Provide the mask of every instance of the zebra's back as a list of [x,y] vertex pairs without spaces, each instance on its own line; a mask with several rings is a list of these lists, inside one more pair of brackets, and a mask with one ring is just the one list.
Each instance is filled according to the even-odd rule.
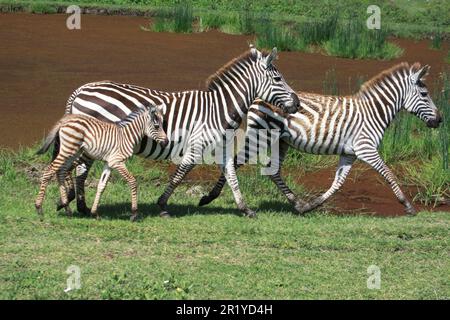
[[357,125],[360,119],[358,102],[352,97],[346,97],[328,96],[309,93],[299,92],[298,95],[303,108],[297,112],[292,114],[282,113],[269,104],[265,103],[261,101],[255,104],[250,108],[248,116],[248,125],[256,129],[266,128],[275,129],[279,129],[282,140],[286,142],[294,148],[304,152],[315,154],[354,154],[353,147],[353,141],[359,130]]
[[89,116],[78,114],[70,114],[64,116],[60,121],[59,137],[61,141],[61,145],[67,148],[78,149],[84,154],[88,156],[92,159],[108,161],[109,155],[114,154],[116,149],[119,145],[121,137],[119,128],[114,124],[101,121]]

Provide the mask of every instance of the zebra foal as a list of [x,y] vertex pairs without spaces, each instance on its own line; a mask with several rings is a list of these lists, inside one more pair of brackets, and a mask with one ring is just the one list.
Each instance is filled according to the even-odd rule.
[[[350,96],[331,96],[302,92],[298,93],[302,109],[292,114],[283,113],[264,102],[253,104],[249,110],[245,146],[237,157],[245,161],[234,161],[238,166],[253,156],[259,143],[253,138],[259,129],[272,129],[279,130],[280,143],[278,157],[272,157],[273,163],[268,165],[277,170],[270,178],[293,205],[299,213],[310,211],[322,204],[342,186],[355,160],[359,159],[372,167],[388,182],[400,203],[404,205],[407,214],[414,214],[416,211],[401,190],[394,175],[378,154],[378,148],[386,130],[397,114],[402,110],[412,113],[426,123],[428,127],[434,128],[438,127],[442,119],[428,92],[423,79],[429,70],[429,66],[422,67],[417,62],[411,66],[406,63],[401,63],[379,74],[362,85],[358,93]],[[299,200],[284,182],[281,176],[280,167],[289,147],[311,154],[339,155],[340,159],[332,185],[325,193],[308,203]],[[200,205],[206,205],[219,196],[226,181],[222,176],[208,195],[201,198]]]
[[131,157],[134,149],[141,141],[145,135],[164,146],[169,142],[162,125],[162,114],[159,107],[152,106],[148,108],[143,108],[130,114],[123,120],[117,124],[107,123],[85,115],[66,115],[56,123],[46,138],[42,147],[37,153],[41,154],[45,152],[58,136],[60,143],[59,151],[56,157],[43,173],[39,192],[35,204],[38,214],[42,215],[42,203],[44,199],[46,188],[52,176],[56,173],[60,189],[61,203],[67,214],[71,215],[66,188],[64,183],[69,170],[73,167],[74,162],[83,157],[93,160],[104,160],[106,164],[97,187],[97,191],[91,213],[98,218],[97,210],[101,195],[105,188],[110,177],[111,169],[116,169],[127,182],[131,190],[132,206],[132,213],[131,220],[135,220],[137,216],[137,191],[136,178],[126,169],[125,161]]

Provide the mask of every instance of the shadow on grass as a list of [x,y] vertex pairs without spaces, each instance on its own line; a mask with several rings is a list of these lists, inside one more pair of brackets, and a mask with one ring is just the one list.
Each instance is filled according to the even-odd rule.
[[[193,215],[232,215],[241,216],[240,211],[236,208],[226,208],[215,206],[199,207],[195,205],[185,204],[175,204],[169,204],[169,210],[171,217],[175,218]],[[122,203],[107,204],[99,206],[98,212],[101,219],[120,220],[129,220],[131,216],[131,207],[130,203],[124,202]],[[157,204],[147,203],[138,205],[139,221],[148,217],[159,217],[160,210]],[[74,209],[73,216],[75,218],[85,218],[92,219],[92,215],[86,215],[75,210]],[[59,215],[63,216],[65,211],[61,210]]]
[[[241,212],[235,207],[231,207],[227,208],[218,206],[213,204],[201,207],[193,204],[180,204],[174,203],[169,205],[169,210],[171,217],[175,218],[194,215],[231,215],[242,216]],[[120,203],[100,205],[98,211],[100,218],[111,220],[129,220],[131,216],[131,205],[127,202]],[[288,203],[281,201],[271,200],[269,201],[262,201],[259,206],[251,206],[251,209],[257,212],[266,211],[279,212],[280,214],[295,213],[293,206]],[[158,205],[154,203],[145,203],[139,204],[138,211],[140,220],[150,217],[158,217],[160,212]],[[94,219],[91,215],[84,214],[77,211],[74,204],[72,204],[74,218],[79,218]],[[64,210],[60,210],[58,215],[62,217],[65,216]]]

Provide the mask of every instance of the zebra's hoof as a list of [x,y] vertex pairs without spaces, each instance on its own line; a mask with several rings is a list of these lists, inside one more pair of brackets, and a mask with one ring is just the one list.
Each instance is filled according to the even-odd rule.
[[59,211],[64,208],[64,206],[61,201],[59,201],[57,202],[56,211]]
[[215,199],[213,198],[208,195],[205,196],[203,196],[200,200],[198,206],[203,206],[208,204],[213,200]]
[[257,218],[257,216],[256,212],[250,209],[246,209],[244,212],[244,215],[249,218]]
[[37,214],[42,217],[43,215],[43,211],[42,206],[35,205],[37,206],[35,206]]
[[65,212],[67,216],[67,217],[71,218],[72,216],[72,211],[69,206],[70,205],[66,205],[65,208]]
[[85,204],[83,205],[77,205],[77,211],[83,215],[84,215],[88,216],[92,214],[90,208],[88,208]]
[[138,213],[132,213],[131,218],[130,216],[130,221],[132,222],[136,222],[138,219],[139,218]]
[[161,212],[160,213],[160,217],[163,218],[171,218],[171,216],[168,211],[163,211]]
[[417,215],[417,212],[415,208],[411,205],[410,205],[406,207],[405,210],[406,214],[410,216],[414,216]]
[[312,210],[312,206],[307,203],[302,202],[302,203],[297,202],[295,206],[294,207],[297,212],[299,215],[303,215]]

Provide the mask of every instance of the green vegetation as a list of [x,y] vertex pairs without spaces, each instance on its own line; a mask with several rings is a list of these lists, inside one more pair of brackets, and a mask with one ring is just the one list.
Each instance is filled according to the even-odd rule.
[[192,7],[187,3],[181,3],[169,9],[165,8],[157,10],[157,12],[152,24],[150,30],[157,32],[168,32],[187,33],[191,33],[193,30],[192,26],[194,18],[193,13]]
[[432,39],[431,48],[434,49],[438,50],[441,49],[442,43],[442,35],[439,31],[432,36]]
[[381,16],[381,30],[369,30],[364,26],[368,15],[365,9],[372,4],[369,0],[344,0],[333,2],[312,0],[287,2],[279,0],[268,0],[255,3],[245,0],[233,0],[218,3],[206,0],[179,1],[173,0],[104,0],[96,1],[88,0],[74,1],[64,0],[52,2],[44,0],[0,0],[1,10],[12,11],[23,10],[38,13],[60,12],[69,2],[91,8],[105,8],[111,13],[147,14],[153,16],[151,27],[142,29],[160,32],[189,32],[216,29],[233,34],[256,34],[256,41],[260,46],[269,47],[277,46],[283,50],[320,51],[330,55],[350,58],[391,59],[399,57],[403,50],[386,40],[390,35],[416,38],[433,36],[432,48],[440,48],[442,42],[450,33],[450,27],[446,14],[450,9],[450,3],[444,0],[424,1],[410,1],[402,0],[394,2],[386,0],[380,2]]
[[[38,177],[49,156],[44,159],[33,154],[35,148],[0,154],[0,236],[0,299],[179,299],[264,298],[290,299],[337,298],[402,299],[407,298],[430,299],[448,299],[450,295],[448,279],[449,261],[445,255],[449,244],[450,214],[421,212],[418,216],[387,219],[368,216],[334,216],[319,212],[300,218],[292,214],[290,206],[267,178],[261,177],[257,168],[247,168],[240,173],[241,188],[250,206],[258,209],[259,219],[253,220],[238,216],[229,188],[212,206],[201,208],[196,207],[200,195],[191,195],[192,185],[185,183],[175,192],[170,208],[179,216],[173,219],[160,219],[155,203],[167,180],[164,165],[135,158],[129,164],[130,170],[136,174],[139,184],[140,211],[144,217],[137,223],[129,222],[129,191],[125,182],[115,174],[105,193],[99,211],[102,217],[100,221],[76,215],[71,219],[54,212],[58,191],[56,185],[51,183],[46,203],[44,220],[40,221],[34,210],[33,199],[38,189]],[[81,268],[81,289],[64,293],[69,275],[65,272],[71,264]],[[381,290],[367,290],[367,267],[377,265],[381,270]],[[88,200],[91,204],[95,193],[93,180],[89,180]],[[91,176],[99,178],[98,171]]]
[[57,13],[57,8],[48,4],[44,3],[40,3],[39,2],[35,3],[32,3],[28,6],[27,11],[31,13],[42,14],[52,14]]
[[269,20],[265,20],[258,29],[256,40],[256,47],[270,49],[275,46],[281,51],[285,51],[306,50],[306,45],[303,44],[298,37],[298,36],[291,28],[284,26],[278,26]]
[[402,49],[393,44],[386,41],[387,37],[387,31],[379,30],[369,30],[359,21],[355,19],[350,21],[338,24],[335,32],[329,40],[325,42],[324,47],[328,54],[335,56],[355,59],[354,58],[362,59],[360,58],[384,59],[388,60],[398,57],[402,54]]
[[[348,19],[356,15],[365,20],[368,16],[366,8],[374,3],[369,0],[340,0],[336,1],[316,0],[291,1],[277,0],[267,0],[252,2],[245,0],[214,1],[210,0],[189,0],[194,10],[194,16],[203,18],[210,14],[227,18],[231,18],[249,7],[256,20],[270,13],[276,21],[292,23],[293,22],[320,21],[334,16],[338,11],[344,19]],[[393,35],[404,37],[425,37],[440,30],[447,34],[450,34],[450,26],[448,22],[448,13],[450,9],[450,3],[446,0],[425,1],[421,0],[400,0],[396,1],[382,0],[376,4],[380,6],[382,17],[382,28],[387,27]],[[42,3],[56,8],[74,4],[92,8],[105,8],[113,12],[120,12],[147,13],[156,14],[159,9],[172,7],[183,2],[178,0],[61,0],[54,1],[45,0],[0,0],[3,10],[11,11],[24,10],[31,3]]]

